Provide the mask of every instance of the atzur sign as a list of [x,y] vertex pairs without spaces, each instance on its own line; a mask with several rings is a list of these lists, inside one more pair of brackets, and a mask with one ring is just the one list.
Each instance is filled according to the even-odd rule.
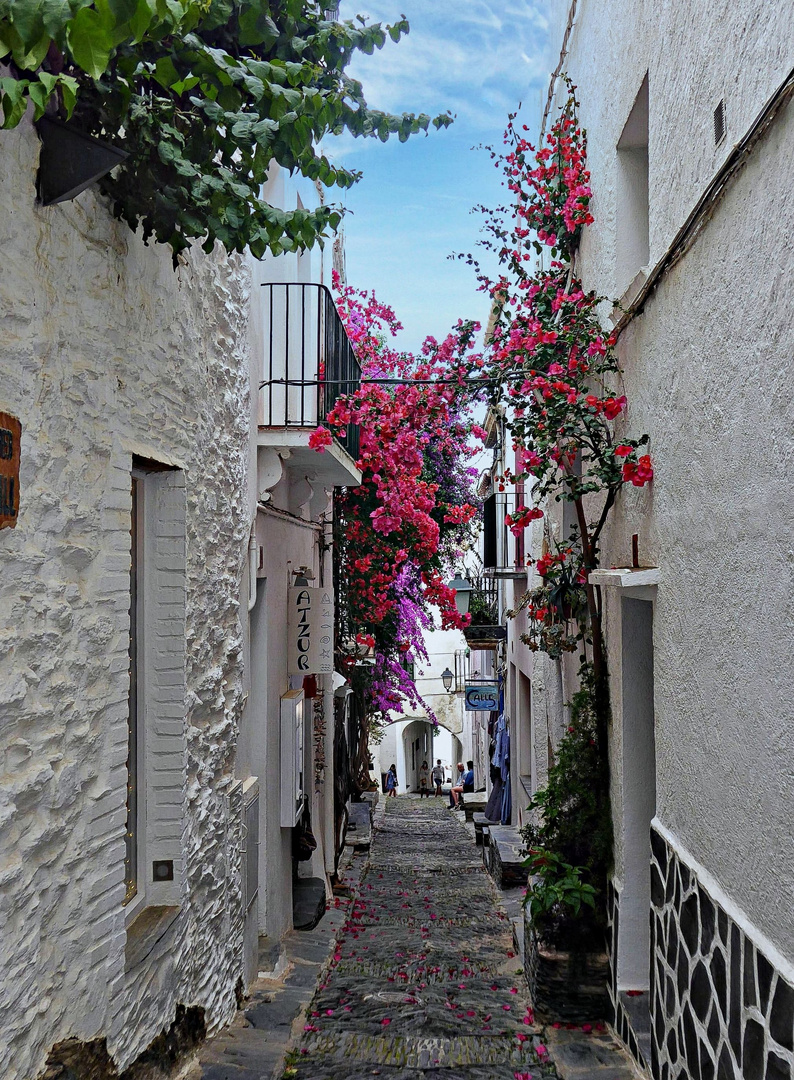
[[18,419],[5,412],[0,412],[0,529],[7,527],[12,528],[16,526],[19,510],[19,481],[21,425]]
[[465,711],[499,711],[499,690],[497,684],[481,684],[479,685],[465,685]]
[[333,595],[330,589],[305,586],[294,586],[289,588],[289,613],[288,624],[289,646],[289,674],[301,675],[318,674],[330,674],[333,670],[333,654],[334,618]]

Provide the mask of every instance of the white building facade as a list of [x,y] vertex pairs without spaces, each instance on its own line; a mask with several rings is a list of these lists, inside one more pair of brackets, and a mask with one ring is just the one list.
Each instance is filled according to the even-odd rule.
[[[792,453],[792,259],[782,239],[794,226],[791,199],[794,133],[791,4],[721,4],[698,12],[685,3],[651,7],[581,0],[559,7],[558,42],[565,40],[562,68],[576,84],[591,170],[595,224],[585,231],[577,263],[585,288],[622,301],[613,314],[628,410],[617,435],[649,435],[655,478],[650,488],[622,492],[605,533],[597,583],[603,599],[612,711],[610,743],[615,852],[612,886],[612,994],[617,1032],[654,1077],[791,1077],[794,1066],[794,842],[792,831],[792,672],[787,631],[794,616],[789,533],[791,514],[783,463]],[[560,736],[573,673],[568,666],[535,659],[530,716],[537,762],[532,784],[542,783],[543,740]]]
[[[427,661],[417,660],[415,667],[415,684],[437,724],[425,709],[408,707],[400,714],[392,714],[381,741],[371,747],[374,778],[381,788],[391,764],[396,765],[400,792],[419,792],[419,770],[426,759],[430,771],[440,757],[447,779],[454,778],[458,761],[466,762],[471,756],[471,717],[464,711],[462,675],[466,642],[459,630],[441,630],[439,626],[425,632],[424,641],[428,656]],[[442,676],[446,670],[452,674],[450,689],[445,688]]]
[[[262,281],[311,282],[315,330],[331,325],[328,298],[308,257],[258,264],[248,258],[191,252],[174,272],[169,250],[141,243],[93,191],[45,209],[34,202],[39,143],[31,123],[2,134],[0,201],[2,343],[0,347],[0,905],[0,1073],[8,1080],[29,1080],[62,1063],[79,1072],[89,1060],[107,1060],[121,1071],[170,1029],[188,1044],[233,1017],[239,994],[255,976],[258,935],[278,939],[293,926],[293,883],[312,876],[326,892],[335,861],[333,677],[325,660],[291,674],[288,589],[305,576],[311,589],[330,588],[330,494],[335,484],[358,482],[353,459],[337,442],[321,456],[307,446],[318,419],[319,375],[347,341],[323,337],[295,393],[313,401],[294,424],[263,415],[262,381],[284,377],[288,315],[266,335]],[[289,795],[307,798],[318,849],[306,865],[292,861],[292,828],[284,816]],[[284,778],[282,737],[292,709],[292,773]],[[265,367],[266,338],[276,340],[276,369]],[[275,176],[273,198],[298,198]]]

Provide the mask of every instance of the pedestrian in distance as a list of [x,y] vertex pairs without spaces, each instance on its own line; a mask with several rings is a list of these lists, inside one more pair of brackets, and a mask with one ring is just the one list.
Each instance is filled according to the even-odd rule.
[[386,787],[387,797],[396,797],[398,786],[396,764],[392,764],[389,769],[386,779]]
[[437,759],[437,763],[432,772],[432,778],[435,789],[434,797],[442,796],[442,787],[445,777],[445,773],[440,759]]
[[450,808],[457,810],[463,808],[463,802],[461,797],[464,791],[464,780],[465,768],[463,762],[457,763],[457,780],[453,781],[453,785],[450,792]]
[[427,760],[423,760],[422,764],[419,771],[419,778],[420,798],[426,797],[430,797],[429,782],[430,774]]

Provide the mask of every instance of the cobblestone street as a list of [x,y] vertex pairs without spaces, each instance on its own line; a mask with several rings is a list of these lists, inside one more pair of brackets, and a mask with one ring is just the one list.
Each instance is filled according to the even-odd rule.
[[389,800],[373,842],[370,863],[330,964],[330,969],[311,1005],[302,1042],[285,1074],[303,1080],[357,1080],[378,1075],[391,1080],[512,1080],[516,1078],[555,1076],[533,1018],[512,940],[511,926],[470,836],[444,805],[401,799]]

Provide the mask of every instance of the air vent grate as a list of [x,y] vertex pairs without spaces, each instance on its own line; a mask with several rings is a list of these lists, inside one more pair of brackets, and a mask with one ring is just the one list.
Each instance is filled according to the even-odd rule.
[[726,135],[726,115],[725,102],[723,98],[718,104],[714,110],[713,118],[714,128],[714,137],[715,145],[719,145]]

